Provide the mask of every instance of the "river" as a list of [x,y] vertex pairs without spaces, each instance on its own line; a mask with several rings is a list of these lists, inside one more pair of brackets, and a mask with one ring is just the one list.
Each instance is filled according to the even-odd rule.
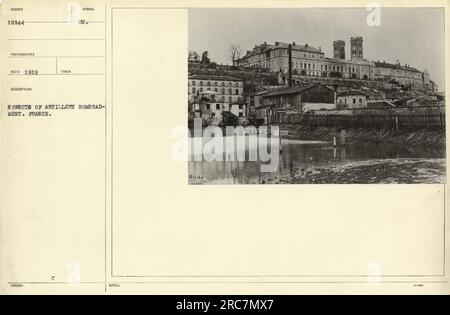
[[[446,177],[445,148],[438,147],[404,145],[368,144],[350,144],[334,147],[332,143],[316,141],[306,141],[282,139],[278,166],[274,172],[261,172],[261,161],[256,161],[188,161],[189,184],[291,184],[299,183],[337,184],[402,183],[445,183]],[[247,146],[245,150],[247,156],[253,148]]]

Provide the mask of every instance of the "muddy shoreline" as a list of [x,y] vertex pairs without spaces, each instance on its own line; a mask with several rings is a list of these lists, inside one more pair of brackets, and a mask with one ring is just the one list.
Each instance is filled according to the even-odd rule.
[[[397,130],[391,128],[387,129],[353,128],[345,129],[345,138],[346,143],[354,144],[361,143],[373,143],[382,144],[419,145],[437,147],[445,150],[445,129]],[[338,136],[340,129],[327,127],[318,127],[304,126],[296,124],[284,124],[279,126],[283,138],[295,140],[314,140],[332,142],[334,136]]]

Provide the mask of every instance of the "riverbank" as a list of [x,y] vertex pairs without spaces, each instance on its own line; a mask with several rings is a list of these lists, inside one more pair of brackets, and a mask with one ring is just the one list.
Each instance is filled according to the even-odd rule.
[[284,184],[396,184],[445,183],[445,159],[381,159],[383,160],[361,161],[353,161],[338,167],[319,168],[307,171],[301,170],[296,170],[288,176],[282,176],[277,183]]
[[[426,145],[436,147],[441,147],[445,150],[445,129],[439,129],[406,130],[384,129],[358,128],[351,128],[345,130],[346,143],[363,143],[394,144]],[[281,135],[283,133],[283,138],[299,140],[315,140],[332,142],[334,136],[338,135],[339,131],[337,128],[323,127],[316,127],[294,124],[284,124],[280,126]]]

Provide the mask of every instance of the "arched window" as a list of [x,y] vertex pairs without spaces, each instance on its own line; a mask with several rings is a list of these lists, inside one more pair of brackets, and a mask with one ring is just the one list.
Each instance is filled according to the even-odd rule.
[[192,89],[192,93],[195,94],[196,90],[194,86]]

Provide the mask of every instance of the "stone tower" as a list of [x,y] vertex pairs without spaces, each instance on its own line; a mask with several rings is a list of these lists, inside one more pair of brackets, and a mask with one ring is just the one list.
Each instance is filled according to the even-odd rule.
[[333,46],[334,58],[339,59],[345,59],[345,41],[341,40],[337,40],[333,42]]
[[351,43],[351,59],[362,59],[363,57],[363,41],[362,37],[358,37],[351,37],[350,41]]

